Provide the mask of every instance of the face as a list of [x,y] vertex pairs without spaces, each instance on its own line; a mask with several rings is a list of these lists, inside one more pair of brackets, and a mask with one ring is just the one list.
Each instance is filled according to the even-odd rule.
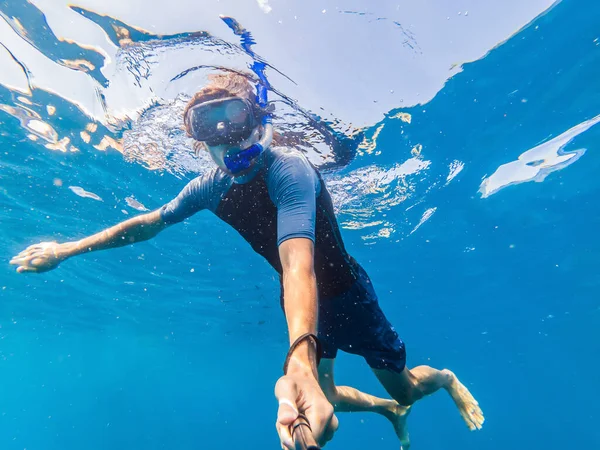
[[260,126],[257,126],[246,140],[240,142],[234,145],[225,144],[221,145],[211,146],[205,143],[204,144],[214,162],[225,172],[235,177],[242,176],[251,171],[255,163],[254,161],[248,170],[235,174],[231,173],[227,168],[224,161],[226,155],[232,155],[240,152],[243,150],[247,149],[260,140]]

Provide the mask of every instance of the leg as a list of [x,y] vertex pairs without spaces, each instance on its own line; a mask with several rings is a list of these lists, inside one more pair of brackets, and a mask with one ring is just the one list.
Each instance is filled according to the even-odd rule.
[[406,368],[400,373],[387,370],[373,369],[375,374],[389,394],[402,405],[411,405],[418,400],[443,388],[450,394],[467,426],[472,430],[481,429],[484,419],[483,414],[477,402],[468,390],[458,379],[453,372],[446,369],[440,371],[428,366],[419,366],[410,370]]
[[319,383],[329,401],[332,403],[336,412],[357,412],[361,411],[374,412],[382,415],[388,419],[392,423],[404,449],[407,450],[410,445],[407,432],[405,430],[405,424],[410,408],[399,405],[396,400],[383,399],[364,393],[354,388],[346,386],[336,386],[334,382],[333,369],[335,359],[323,359],[319,365]]
[[351,387],[335,385],[333,375],[334,359],[323,359],[320,364],[318,369],[319,373],[319,383],[329,401],[334,407],[336,412],[357,412],[361,411],[378,413],[388,418],[393,414],[398,403],[394,400],[382,399],[366,394]]
[[420,399],[435,392],[441,388],[448,388],[451,380],[449,374],[435,369],[428,366],[420,366],[409,370],[406,368],[399,373],[383,369],[373,369],[373,371],[389,394],[401,404],[409,406],[413,404]]

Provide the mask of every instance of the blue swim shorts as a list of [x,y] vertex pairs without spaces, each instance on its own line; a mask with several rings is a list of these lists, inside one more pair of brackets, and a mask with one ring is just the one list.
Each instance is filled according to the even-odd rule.
[[319,311],[319,330],[318,334],[323,347],[323,358],[335,358],[338,350],[364,357],[369,366],[374,369],[385,369],[400,373],[405,368],[406,360],[405,345],[380,308],[377,297],[372,284],[367,274],[358,264],[359,277],[346,292],[335,297],[321,300]]

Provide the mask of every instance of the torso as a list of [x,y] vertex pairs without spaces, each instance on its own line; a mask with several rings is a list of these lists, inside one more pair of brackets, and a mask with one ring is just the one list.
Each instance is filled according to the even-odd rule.
[[[251,180],[242,184],[233,182],[233,178],[219,169],[203,176],[196,184],[190,183],[178,198],[164,207],[176,211],[178,217],[170,222],[179,221],[201,209],[208,208],[221,219],[230,225],[281,275],[282,269],[278,251],[278,234],[281,238],[282,229],[278,230],[278,209],[276,202],[280,201],[280,195],[285,195],[292,190],[294,195],[302,196],[309,191],[316,195],[316,202],[303,202],[301,197],[296,211],[291,214],[282,213],[279,221],[284,221],[283,228],[293,227],[302,228],[302,224],[295,224],[296,217],[303,217],[309,213],[302,210],[304,203],[314,204],[315,210],[312,214],[314,222],[314,237],[315,247],[314,266],[320,299],[330,298],[345,292],[356,281],[358,264],[346,251],[339,229],[330,195],[318,171],[302,156],[294,150],[268,149],[263,156],[262,166]],[[314,182],[310,189],[295,188],[295,175],[299,173],[298,179],[306,180],[307,171],[311,171],[310,176]]]
[[[215,212],[217,216],[237,230],[256,252],[263,256],[278,273],[283,274],[277,246],[277,209],[269,195],[263,169],[250,182],[243,184],[233,184],[221,200]],[[320,298],[329,298],[346,291],[356,279],[356,262],[346,251],[340,234],[331,199],[324,183],[320,177],[321,189],[316,202],[315,247],[314,266]]]

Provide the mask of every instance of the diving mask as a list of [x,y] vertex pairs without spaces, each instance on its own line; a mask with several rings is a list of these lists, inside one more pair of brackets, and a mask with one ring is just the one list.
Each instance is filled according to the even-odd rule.
[[202,141],[211,146],[224,145],[232,145],[248,139],[258,123],[253,106],[248,100],[237,97],[228,97],[201,103],[190,108],[187,115],[188,128],[193,138],[198,141]]

